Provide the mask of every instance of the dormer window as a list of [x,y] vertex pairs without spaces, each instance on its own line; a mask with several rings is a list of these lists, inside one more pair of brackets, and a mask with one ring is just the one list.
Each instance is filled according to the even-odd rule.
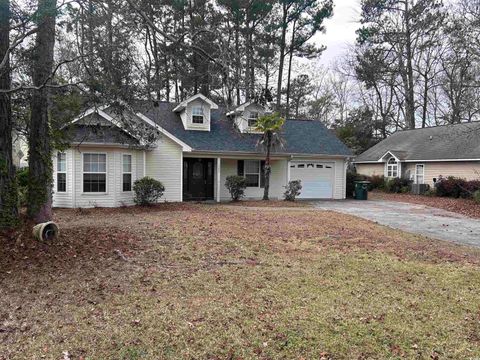
[[192,109],[192,123],[195,124],[204,124],[204,117],[203,108],[200,106],[193,106]]
[[249,112],[249,116],[247,120],[248,120],[248,127],[253,128],[255,128],[256,127],[259,116],[259,113],[257,112]]

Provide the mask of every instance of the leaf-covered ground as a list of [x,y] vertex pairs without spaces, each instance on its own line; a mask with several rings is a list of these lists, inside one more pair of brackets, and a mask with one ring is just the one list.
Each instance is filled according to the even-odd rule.
[[14,243],[3,240],[0,249],[0,359],[218,359],[383,359],[387,358],[452,359],[480,357],[480,251],[402,233],[350,216],[309,209],[276,209],[238,208],[214,205],[166,204],[154,208],[96,209],[79,211],[59,209],[55,215],[63,233],[60,242],[49,245],[35,243],[26,233]]
[[458,213],[473,218],[480,218],[480,204],[471,199],[453,198],[441,197],[427,196],[408,194],[392,194],[375,191],[370,193],[368,198],[380,200],[397,201],[430,206]]

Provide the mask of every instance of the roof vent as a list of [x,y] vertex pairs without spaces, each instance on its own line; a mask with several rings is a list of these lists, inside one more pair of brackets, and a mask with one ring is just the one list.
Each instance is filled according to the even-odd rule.
[[431,136],[430,135],[429,140],[433,140],[433,136]]

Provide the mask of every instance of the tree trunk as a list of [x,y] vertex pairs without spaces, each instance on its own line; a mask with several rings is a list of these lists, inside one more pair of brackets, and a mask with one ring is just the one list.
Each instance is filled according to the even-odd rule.
[[405,22],[406,50],[406,69],[407,73],[406,75],[407,79],[406,98],[406,121],[408,128],[415,129],[416,125],[415,120],[415,106],[414,87],[413,70],[413,66],[412,33],[411,35],[409,0],[405,0]]
[[272,136],[271,132],[267,132],[267,137],[265,165],[264,171],[265,175],[264,174],[265,178],[264,191],[263,200],[269,200],[269,193],[270,177],[271,173],[270,158],[272,142]]
[[286,102],[286,117],[288,120],[290,109],[290,94],[291,78],[292,62],[293,58],[294,48],[296,21],[293,22],[292,33],[292,37],[289,51],[290,51],[289,57],[289,61],[287,79],[287,83]]
[[[0,94],[0,230],[5,230],[14,227],[18,222],[18,210],[17,205],[18,199],[12,155],[12,129],[11,102],[9,94]],[[9,47],[10,9],[10,4],[9,0],[0,0],[0,59],[3,59]],[[4,67],[0,72],[0,89],[5,90],[10,89],[10,68],[8,59]]]
[[33,85],[41,88],[33,91],[31,103],[31,114],[29,130],[29,177],[28,200],[28,216],[38,223],[52,220],[52,153],[49,126],[49,88],[44,85],[49,83],[53,66],[55,35],[56,9],[56,0],[38,0],[38,28],[33,59]]
[[279,62],[279,67],[277,89],[276,110],[280,112],[281,100],[281,95],[283,75],[283,71],[285,56],[285,49],[286,33],[288,24],[287,21],[288,9],[286,4],[283,5],[282,27],[280,47]]

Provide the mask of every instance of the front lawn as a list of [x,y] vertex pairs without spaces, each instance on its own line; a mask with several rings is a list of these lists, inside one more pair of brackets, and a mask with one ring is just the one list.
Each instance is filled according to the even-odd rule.
[[154,208],[96,209],[79,211],[58,209],[55,216],[62,230],[62,240],[49,246],[35,243],[25,234],[14,243],[2,241],[0,249],[0,359],[256,359],[297,359],[474,358],[480,356],[480,251],[396,231],[350,216],[310,209],[261,209],[212,205],[166,204]]

